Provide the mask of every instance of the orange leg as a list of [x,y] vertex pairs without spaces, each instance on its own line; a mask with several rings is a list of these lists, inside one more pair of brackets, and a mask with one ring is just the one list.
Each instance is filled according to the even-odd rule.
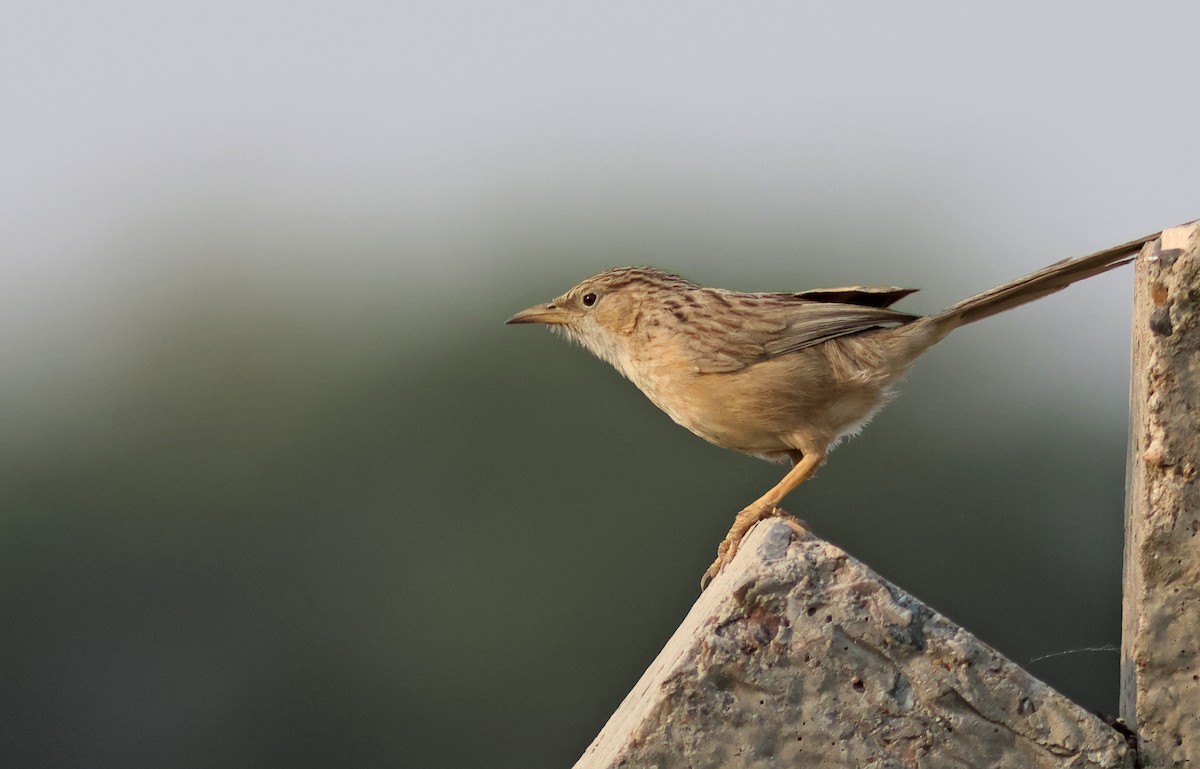
[[773,517],[783,517],[799,537],[808,534],[804,524],[778,507],[783,498],[800,484],[812,476],[825,459],[824,450],[805,453],[798,451],[792,452],[794,465],[781,481],[757,500],[738,513],[729,532],[719,546],[717,557],[701,579],[701,589],[705,589],[711,581],[733,558],[745,534],[758,522]]

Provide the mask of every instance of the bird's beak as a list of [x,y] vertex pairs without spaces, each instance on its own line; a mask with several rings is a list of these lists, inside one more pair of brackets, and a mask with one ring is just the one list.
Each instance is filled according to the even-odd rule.
[[575,314],[551,304],[541,304],[522,310],[506,321],[506,324],[524,324],[541,323],[551,325],[568,323],[573,319]]

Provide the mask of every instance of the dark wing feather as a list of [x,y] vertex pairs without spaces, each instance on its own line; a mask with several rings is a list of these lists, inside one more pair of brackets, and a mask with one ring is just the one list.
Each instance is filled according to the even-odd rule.
[[834,288],[814,289],[789,295],[801,299],[806,299],[820,302],[837,303],[871,307],[889,307],[897,301],[917,291],[918,289],[895,287],[852,286]]
[[[866,289],[856,287],[851,289],[829,289],[799,294],[743,294],[705,289],[692,293],[700,308],[689,319],[690,333],[682,335],[684,350],[695,363],[699,373],[721,373],[739,370],[760,361],[804,349],[834,338],[886,326],[900,325],[915,320],[918,316],[887,309],[886,306],[912,291],[892,288]],[[870,304],[833,302],[829,297],[835,293],[864,301]],[[812,294],[823,294],[819,301]]]

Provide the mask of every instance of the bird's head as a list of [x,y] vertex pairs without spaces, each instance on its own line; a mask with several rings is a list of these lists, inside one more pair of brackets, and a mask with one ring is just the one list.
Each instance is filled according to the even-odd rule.
[[679,276],[644,267],[627,267],[610,270],[588,278],[548,303],[536,305],[518,313],[508,320],[507,324],[522,324],[541,323],[581,344],[598,356],[623,370],[622,357],[627,340],[637,327],[645,303],[655,301],[664,292],[684,290],[697,287]]

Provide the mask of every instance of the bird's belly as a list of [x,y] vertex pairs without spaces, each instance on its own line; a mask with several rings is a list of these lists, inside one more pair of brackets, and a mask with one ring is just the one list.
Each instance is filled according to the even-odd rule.
[[687,404],[675,403],[658,405],[678,424],[714,445],[751,454],[764,455],[786,452],[792,448],[786,443],[782,434],[755,420],[737,417],[727,409],[721,408],[698,409],[688,408]]
[[799,376],[793,367],[767,365],[727,373],[699,374],[674,372],[637,383],[646,395],[674,421],[700,437],[718,446],[768,458],[786,456],[787,452],[815,445],[824,447],[836,442],[839,437],[856,432],[886,402],[887,394],[873,387],[856,390],[845,387],[834,388],[821,376],[809,377]]

